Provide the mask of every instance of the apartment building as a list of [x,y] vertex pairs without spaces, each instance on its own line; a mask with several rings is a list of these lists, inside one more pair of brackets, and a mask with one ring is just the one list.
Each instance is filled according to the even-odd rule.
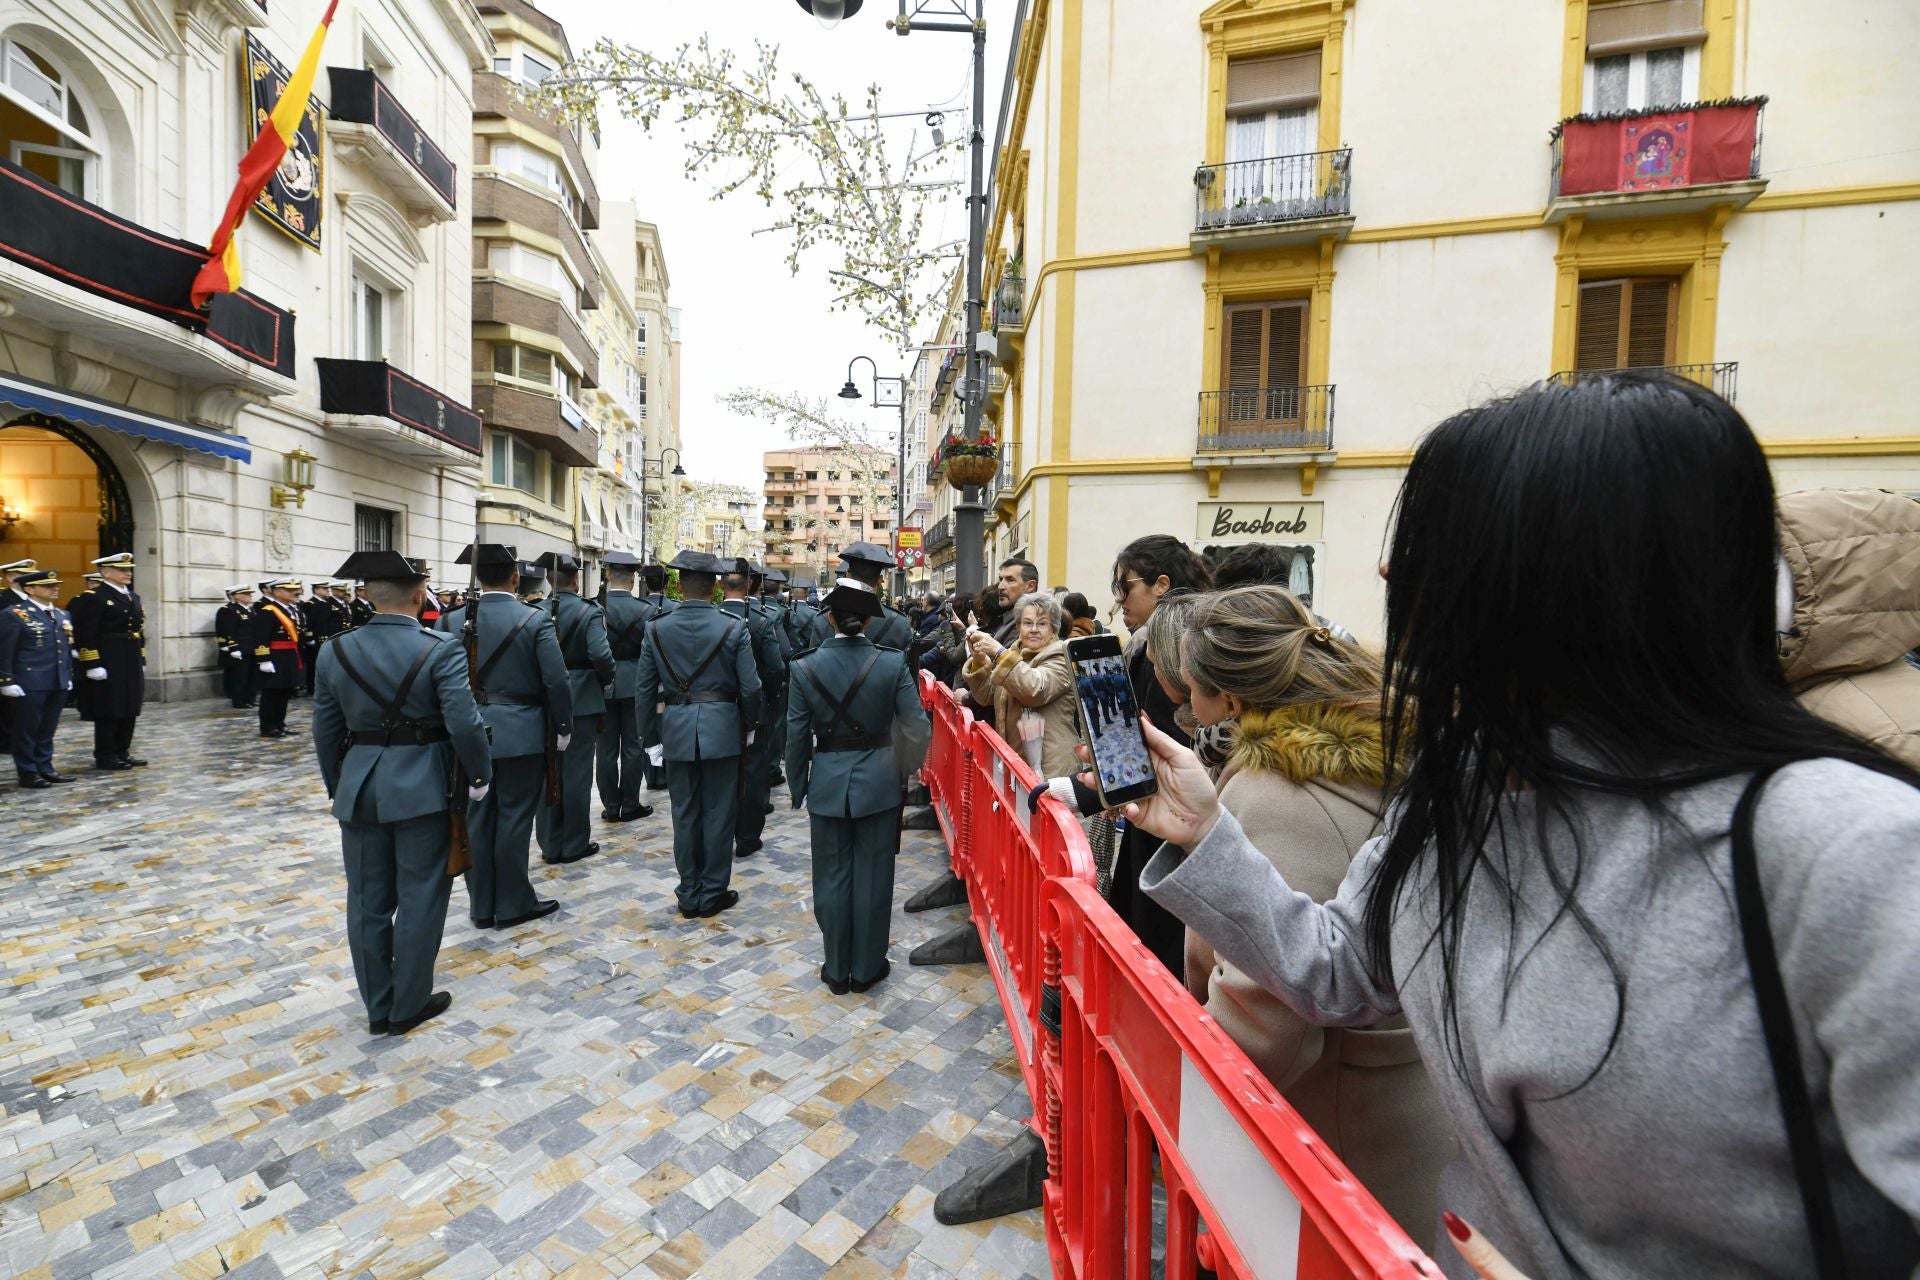
[[239,0],[173,5],[26,0],[0,11],[0,506],[7,508],[2,559],[32,556],[72,581],[101,553],[132,551],[147,612],[148,687],[158,699],[207,695],[218,685],[212,617],[235,578],[329,576],[353,549],[397,547],[442,567],[469,538],[482,446],[480,420],[470,407],[473,78],[496,54],[490,34],[467,3],[402,6],[375,0],[343,0],[330,29],[315,100],[290,157],[238,233],[244,288],[199,312],[186,295],[247,147],[312,33],[318,8]]
[[798,448],[766,452],[763,457],[764,474],[763,509],[766,564],[780,569],[802,585],[830,585],[839,572],[838,554],[852,542],[867,541],[891,548],[894,529],[894,492],[898,480],[896,460],[887,450],[853,445],[830,448]]
[[[1548,5],[1402,0],[1178,0],[1149,6],[1110,0],[1029,0],[1012,55],[1010,99],[994,181],[989,247],[990,361],[1001,373],[987,412],[1005,426],[1007,467],[990,512],[989,555],[1034,558],[1045,580],[1097,593],[1108,581],[1115,549],[1136,531],[1171,531],[1204,548],[1260,537],[1293,549],[1295,585],[1361,634],[1378,638],[1383,592],[1376,571],[1393,496],[1420,432],[1460,407],[1540,379],[1614,367],[1667,367],[1731,397],[1761,436],[1782,489],[1836,484],[1920,489],[1919,366],[1911,359],[1920,295],[1889,283],[1912,278],[1920,235],[1919,31],[1902,0],[1869,0],[1839,9],[1770,0],[1577,0]],[[1155,86],[1151,109],[1118,110],[1145,85]]]

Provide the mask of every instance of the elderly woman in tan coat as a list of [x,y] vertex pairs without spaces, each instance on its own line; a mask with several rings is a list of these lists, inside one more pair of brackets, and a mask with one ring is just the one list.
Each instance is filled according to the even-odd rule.
[[1073,676],[1064,641],[1060,639],[1061,613],[1059,600],[1050,594],[1037,592],[1025,595],[1014,604],[1017,644],[1004,647],[985,631],[972,631],[967,640],[970,656],[962,672],[976,702],[993,707],[994,721],[1010,745],[1021,752],[1042,778],[1075,774],[1081,767],[1074,749],[1079,741]]
[[[1381,670],[1377,657],[1331,633],[1292,593],[1261,585],[1203,597],[1188,616],[1182,664],[1193,712],[1203,726],[1228,726],[1225,762],[1215,777],[1221,802],[1293,888],[1323,902],[1334,896],[1360,847],[1379,831],[1388,777],[1381,727]],[[1403,1018],[1360,1030],[1313,1027],[1231,964],[1215,959],[1210,944],[1188,931],[1188,979],[1210,1014],[1412,1236],[1425,1239],[1434,1231],[1438,1177],[1455,1152],[1451,1128]]]

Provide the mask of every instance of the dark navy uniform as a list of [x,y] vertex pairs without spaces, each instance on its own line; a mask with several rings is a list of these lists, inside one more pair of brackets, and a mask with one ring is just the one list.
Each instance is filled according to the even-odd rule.
[[[217,611],[215,623],[215,642],[219,650],[223,690],[234,708],[252,707],[253,703],[253,675],[255,664],[249,656],[251,624],[253,606],[233,598],[243,590],[237,587],[228,590],[228,602]],[[251,587],[243,589],[251,594]]]
[[[795,808],[805,803],[811,817],[814,912],[823,934],[826,958],[820,976],[834,991],[865,990],[886,975],[894,867],[898,852],[905,777],[924,761],[931,730],[905,654],[875,645],[863,636],[837,635],[794,665],[791,685],[786,775]],[[881,602],[861,584],[845,582],[828,597],[829,610],[876,618]]]
[[[130,756],[131,740],[144,702],[144,612],[141,600],[131,589],[103,581],[70,602],[77,664],[85,683],[81,687],[82,710],[94,724],[94,756],[97,769],[127,769],[140,762]],[[131,556],[124,554],[94,561],[106,567],[132,569]]]
[[771,765],[771,708],[783,693],[787,675],[787,654],[783,638],[756,602],[750,599],[725,599],[720,606],[723,612],[741,619],[748,628],[749,642],[761,688],[761,713],[750,726],[752,741],[746,744],[742,755],[735,839],[735,857],[751,856],[763,847],[763,836],[769,801]]
[[[650,815],[651,809],[640,801],[646,756],[639,729],[640,719],[635,699],[639,661],[644,645],[645,631],[657,612],[651,602],[624,589],[607,589],[604,607],[609,646],[616,668],[613,691],[607,703],[606,726],[597,743],[596,777],[603,818],[617,822]],[[616,551],[605,559],[609,567],[638,566],[638,558]]]
[[[562,803],[558,806],[542,806],[536,818],[536,832],[545,862],[556,864],[578,861],[598,851],[598,845],[590,840],[593,775],[600,719],[606,711],[606,689],[614,684],[616,671],[608,640],[604,610],[570,589],[556,589],[545,605],[553,624],[569,677],[573,718],[569,731],[571,738],[562,760]],[[547,567],[578,572],[578,564],[570,557],[549,555],[541,557]]]
[[[250,621],[250,650],[256,673],[255,680],[260,736],[274,738],[289,736],[285,723],[289,700],[305,679],[302,646],[304,629],[297,603],[283,603],[268,596],[256,608]],[[273,585],[281,589],[298,589],[298,584],[287,579]]]
[[[658,620],[673,612],[679,603],[665,594],[667,577],[665,569],[657,565],[648,565],[641,570],[648,591],[643,600],[653,609],[653,619]],[[666,770],[664,764],[655,765],[653,757],[661,745],[657,737],[649,738],[643,731],[641,741],[645,761],[644,773],[648,791],[658,792],[666,789]]]
[[[50,601],[42,603],[25,596],[13,596],[8,604],[0,605],[0,694],[10,707],[11,751],[19,780],[23,787],[38,788],[69,780],[52,766],[54,738],[74,677],[74,654],[70,617]],[[22,571],[18,580],[23,585],[58,586],[59,580],[52,570]]]

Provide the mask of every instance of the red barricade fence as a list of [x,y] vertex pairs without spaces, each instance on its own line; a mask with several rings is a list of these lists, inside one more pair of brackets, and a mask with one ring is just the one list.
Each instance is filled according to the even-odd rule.
[[[1193,1280],[1201,1266],[1228,1280],[1417,1280],[1441,1274],[1098,894],[1090,850],[1077,817],[1056,799],[1028,800],[1040,781],[1024,759],[939,683],[922,674],[922,696],[934,726],[923,772],[1012,1034],[1050,1165],[1044,1206],[1050,1256],[1060,1280],[1148,1280],[1161,1253],[1167,1280]],[[1155,1155],[1164,1187],[1164,1220],[1155,1212]]]

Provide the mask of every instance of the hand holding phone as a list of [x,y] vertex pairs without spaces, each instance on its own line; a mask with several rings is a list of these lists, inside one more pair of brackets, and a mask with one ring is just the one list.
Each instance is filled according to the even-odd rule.
[[1074,672],[1076,696],[1094,770],[1091,778],[1105,808],[1116,808],[1153,795],[1157,788],[1154,766],[1141,726],[1141,716],[1117,637],[1109,633],[1076,638],[1068,643],[1068,656]]

